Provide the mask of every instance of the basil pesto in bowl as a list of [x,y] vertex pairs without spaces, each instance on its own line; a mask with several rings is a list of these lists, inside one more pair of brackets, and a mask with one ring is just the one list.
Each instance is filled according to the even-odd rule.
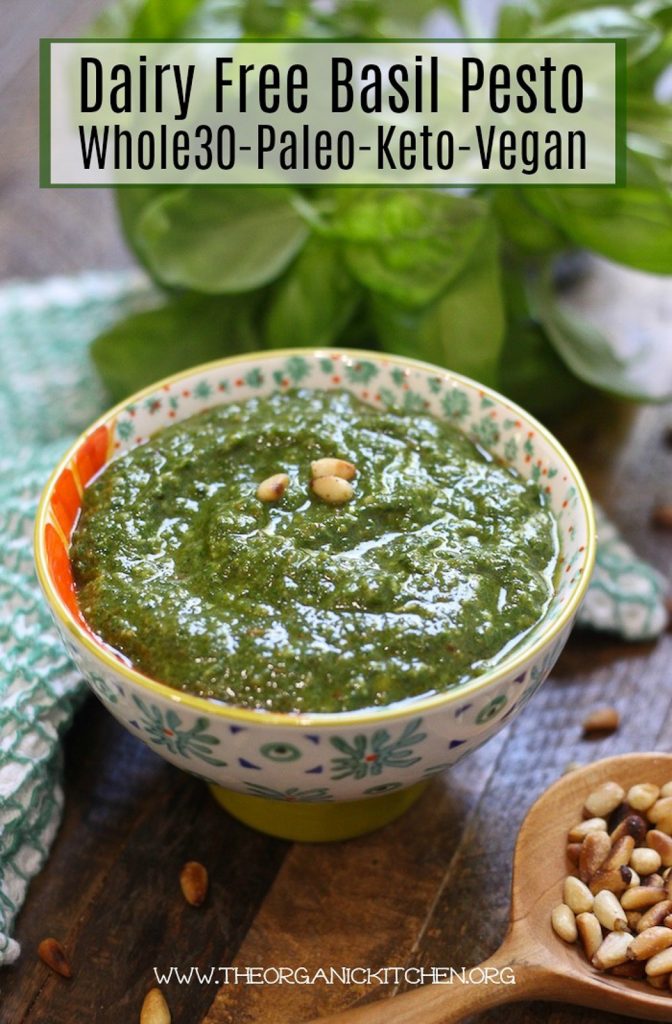
[[[379,706],[449,689],[496,665],[542,617],[552,597],[558,554],[557,527],[541,486],[500,464],[451,424],[425,413],[375,409],[346,391],[292,389],[217,407],[165,428],[106,467],[87,489],[70,549],[79,606],[92,629],[142,671],[184,691],[241,706],[283,712],[339,712]],[[311,484],[311,467],[324,457],[345,460],[354,478],[343,500],[324,500]],[[287,478],[280,492],[260,500],[259,483],[282,472]]]
[[484,741],[519,710],[546,676],[564,644],[592,568],[595,540],[590,503],[578,472],[557,442],[522,410],[477,384],[429,365],[373,353],[304,350],[246,356],[197,368],[151,387],[103,417],[67,454],[44,492],[36,529],[36,557],[40,578],[70,652],[110,711],[169,760],[206,778],[226,808],[257,827],[294,838],[337,838],[374,828],[404,810],[426,780]]

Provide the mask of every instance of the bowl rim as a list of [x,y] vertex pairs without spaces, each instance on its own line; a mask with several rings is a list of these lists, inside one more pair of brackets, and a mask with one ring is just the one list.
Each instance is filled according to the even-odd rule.
[[[246,724],[299,727],[316,726],[373,725],[377,723],[431,712],[483,690],[511,675],[548,645],[573,618],[588,587],[596,556],[596,525],[592,501],[580,471],[563,446],[548,429],[522,407],[506,398],[494,389],[467,376],[425,361],[384,352],[335,346],[293,347],[241,354],[198,364],[160,379],[128,396],[102,414],[69,445],[44,485],[37,508],[33,537],[36,572],[43,592],[52,611],[78,642],[107,667],[144,690],[196,711]],[[378,707],[338,712],[281,712],[240,707],[182,691],[149,676],[117,658],[102,640],[83,629],[63,602],[52,584],[46,558],[44,539],[50,501],[55,483],[85,440],[98,428],[106,425],[130,405],[183,378],[243,363],[297,356],[312,359],[334,356],[381,361],[448,377],[493,399],[534,428],[565,463],[577,491],[586,525],[584,572],[559,615],[544,626],[544,618],[531,631],[532,643],[525,641],[491,670],[447,691]]]

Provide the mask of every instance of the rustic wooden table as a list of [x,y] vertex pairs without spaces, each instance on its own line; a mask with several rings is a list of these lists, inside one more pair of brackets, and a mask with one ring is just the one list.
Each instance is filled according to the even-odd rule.
[[[628,645],[601,637],[575,634],[553,675],[520,717],[487,745],[432,785],[418,804],[400,821],[373,835],[334,846],[293,845],[249,831],[218,808],[203,785],[172,768],[124,731],[92,697],[83,707],[65,744],[66,811],[48,866],[33,883],[16,930],[24,955],[0,976],[1,1024],[113,1024],[136,1021],[145,992],[155,984],[153,968],[240,966],[473,966],[492,952],[503,936],[507,918],[511,855],[518,827],[529,804],[568,764],[633,750],[672,749],[672,633],[653,645]],[[0,167],[0,276],[32,276],[93,266],[118,266],[127,261],[105,192],[37,191],[35,136],[36,63],[34,49],[36,35],[76,33],[100,5],[99,0],[5,1],[3,11],[12,29],[0,48],[2,163]],[[572,436],[572,445],[593,490],[641,553],[670,574],[672,570],[672,536],[650,528],[650,510],[658,500],[672,500],[672,451],[662,439],[671,414],[652,409],[631,416],[606,407],[591,417],[592,425]],[[188,1024],[295,1024],[319,1014],[393,994],[391,987],[220,985],[214,982],[163,985],[175,1022]],[[477,1017],[500,1024],[607,1024],[617,1017],[569,1007],[527,1003]],[[187,859],[201,860],[210,871],[211,892],[200,910],[184,904],[176,879]],[[601,704],[617,705],[624,719],[618,733],[598,741],[582,739],[581,722],[588,711]],[[69,981],[53,976],[36,958],[36,945],[46,934],[60,937],[75,967]]]

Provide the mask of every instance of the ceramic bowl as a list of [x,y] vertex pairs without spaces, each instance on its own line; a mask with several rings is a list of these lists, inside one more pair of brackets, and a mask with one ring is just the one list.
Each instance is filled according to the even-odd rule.
[[[194,368],[149,387],[104,415],[66,453],[44,490],[37,515],[35,545],[38,576],[67,649],[100,701],[130,731],[171,763],[210,783],[219,802],[243,821],[271,834],[308,840],[336,839],[368,831],[398,816],[419,794],[426,782],[480,746],[519,713],[548,675],[566,641],[591,572],[595,549],[595,529],[589,494],[573,462],[549,432],[518,407],[486,387],[435,366],[382,354],[332,349],[280,351],[232,358]],[[411,413],[427,411],[447,420],[544,489],[560,526],[561,560],[555,595],[543,619],[520,645],[494,669],[446,693],[374,710],[325,714],[284,714],[247,710],[184,694],[131,668],[93,634],[79,612],[69,557],[69,541],[87,483],[112,459],[144,441],[157,430],[212,406],[299,385],[312,388],[344,388],[375,407],[400,406]]]

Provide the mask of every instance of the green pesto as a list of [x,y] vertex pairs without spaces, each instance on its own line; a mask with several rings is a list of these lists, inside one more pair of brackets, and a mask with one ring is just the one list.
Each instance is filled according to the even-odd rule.
[[[539,488],[503,466],[450,425],[426,414],[376,410],[343,391],[297,390],[215,408],[167,428],[109,465],[87,490],[71,549],[80,606],[92,629],[142,671],[183,691],[245,707],[284,711],[330,712],[380,706],[452,688],[497,664],[542,617],[552,596],[558,546],[556,524]],[[356,464],[355,497],[345,505],[331,507],[310,492],[310,460],[336,455]],[[257,484],[276,472],[287,472],[291,484],[281,501],[266,504],[256,497]]]

